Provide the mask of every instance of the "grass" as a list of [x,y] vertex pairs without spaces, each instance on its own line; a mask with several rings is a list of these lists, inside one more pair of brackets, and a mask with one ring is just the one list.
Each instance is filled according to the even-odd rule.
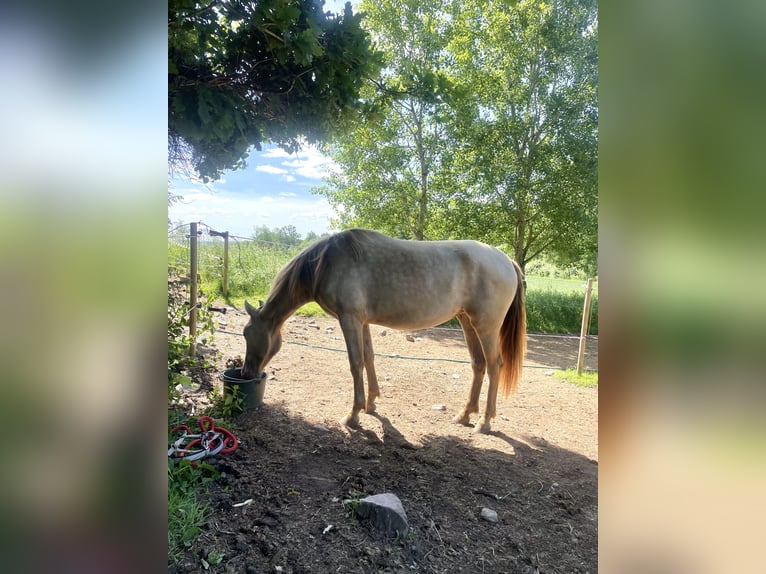
[[[546,289],[540,291],[529,286],[526,295],[527,328],[529,332],[538,333],[560,333],[579,334],[581,328],[584,299],[584,293],[574,291]],[[589,334],[598,335],[598,298],[595,294],[592,298],[592,304]]]
[[170,561],[177,561],[184,547],[190,546],[192,542],[201,532],[201,528],[205,523],[209,514],[209,509],[206,505],[199,503],[194,492],[186,492],[169,487],[168,494],[168,557]]
[[[547,277],[541,277],[530,275],[526,275],[527,290],[550,290],[562,292],[575,292],[584,296],[586,281],[585,279],[571,279]],[[598,294],[598,282],[594,281],[592,285],[594,296]]]
[[209,515],[209,508],[197,500],[197,493],[204,485],[213,480],[218,474],[212,466],[201,462],[196,468],[188,462],[169,459],[168,464],[168,557],[169,561],[176,561],[185,547],[191,546],[194,540],[199,534]]
[[598,383],[598,372],[592,372],[584,371],[579,376],[574,368],[561,371],[555,371],[553,374],[555,377],[574,384],[577,386],[586,388],[597,387]]

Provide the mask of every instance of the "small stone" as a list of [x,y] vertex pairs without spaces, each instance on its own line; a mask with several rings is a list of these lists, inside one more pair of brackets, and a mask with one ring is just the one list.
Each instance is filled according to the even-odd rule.
[[555,373],[554,372],[553,370],[549,370],[544,373],[547,376],[551,376]]
[[460,375],[458,374],[453,374],[452,377],[454,379],[459,379],[460,377]]
[[387,330],[383,329],[385,330],[383,330],[378,334],[381,336],[386,336],[387,334]]
[[435,404],[430,407],[434,410],[441,411],[446,411],[447,409],[448,408],[444,405],[442,404]]
[[414,342],[415,340],[415,338],[411,335],[406,335],[406,340],[410,342]]
[[481,511],[481,518],[489,522],[495,523],[498,522],[498,517],[497,513],[493,510],[485,507]]

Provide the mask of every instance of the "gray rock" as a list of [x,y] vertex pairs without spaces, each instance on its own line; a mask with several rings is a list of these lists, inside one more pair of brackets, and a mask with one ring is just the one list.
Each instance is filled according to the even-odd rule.
[[491,509],[484,507],[481,512],[481,518],[487,521],[494,523],[498,522],[498,517],[497,512]]
[[357,511],[357,516],[361,519],[369,519],[375,527],[390,533],[395,532],[402,536],[407,534],[409,527],[405,511],[398,497],[391,493],[384,493],[371,496],[361,499]]

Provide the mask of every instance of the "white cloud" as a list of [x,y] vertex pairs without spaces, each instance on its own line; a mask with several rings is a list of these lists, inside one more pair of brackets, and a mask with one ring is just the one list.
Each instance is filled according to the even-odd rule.
[[260,165],[254,168],[256,169],[254,170],[277,175],[283,175],[288,173],[288,170],[280,168],[270,165]]
[[278,196],[247,196],[222,191],[220,196],[212,198],[208,195],[200,194],[187,204],[174,204],[168,209],[171,221],[203,221],[211,227],[220,231],[228,231],[233,235],[248,237],[252,234],[254,226],[263,225],[272,228],[293,224],[302,236],[311,231],[320,234],[329,229],[329,220],[332,215],[332,208],[324,198],[306,197],[287,192]]
[[286,159],[279,164],[287,169],[280,173],[287,174],[285,179],[289,182],[296,182],[296,175],[308,179],[320,180],[330,175],[339,171],[339,166],[330,158],[322,154],[315,146],[305,145],[302,149],[296,153],[290,154],[280,148],[275,147],[264,152],[261,155],[266,158],[275,159]]
[[[303,236],[310,231],[320,234],[329,230],[333,210],[327,201],[307,192],[307,188],[317,185],[320,178],[336,167],[334,163],[318,151],[307,147],[296,154],[289,154],[275,147],[264,151],[251,154],[251,166],[243,170],[226,172],[226,181],[216,181],[207,186],[179,178],[172,181],[171,193],[183,196],[182,200],[169,206],[169,218],[175,222],[202,221],[216,230],[227,231],[236,236],[249,237],[256,226],[263,225],[272,228],[294,225]],[[278,166],[270,165],[266,158],[282,160]],[[273,184],[275,174],[281,181],[278,185]]]

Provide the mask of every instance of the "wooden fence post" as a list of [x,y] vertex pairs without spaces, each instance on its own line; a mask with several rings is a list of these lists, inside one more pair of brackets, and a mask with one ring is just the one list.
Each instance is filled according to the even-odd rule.
[[577,373],[578,375],[582,374],[584,359],[586,337],[589,324],[591,303],[592,287],[593,278],[588,278],[587,281],[584,306],[583,313],[579,346],[577,364]]
[[223,232],[224,244],[223,271],[223,283],[222,288],[224,297],[228,297],[228,275],[229,253],[229,231]]
[[212,236],[218,236],[223,237],[224,241],[223,271],[222,276],[222,290],[224,297],[228,297],[228,254],[229,246],[228,248],[229,233],[228,231],[220,232],[211,229],[208,233]]
[[190,224],[190,287],[189,328],[190,342],[189,355],[193,357],[196,353],[196,339],[198,292],[198,285],[197,281],[198,269],[198,249],[197,240],[198,234],[196,221]]

